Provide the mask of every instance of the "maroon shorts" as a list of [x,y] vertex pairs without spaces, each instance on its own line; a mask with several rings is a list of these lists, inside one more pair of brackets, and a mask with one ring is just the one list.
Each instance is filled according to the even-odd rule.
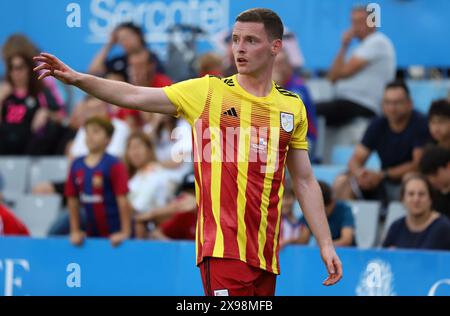
[[206,296],[274,296],[276,283],[276,275],[255,267],[253,267],[239,260],[233,259],[227,259],[206,257],[199,266],[202,278],[203,285]]

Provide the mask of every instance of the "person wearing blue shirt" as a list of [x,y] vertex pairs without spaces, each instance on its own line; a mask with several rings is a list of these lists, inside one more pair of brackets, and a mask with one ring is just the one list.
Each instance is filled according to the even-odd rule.
[[433,209],[432,204],[433,188],[424,175],[416,174],[406,176],[402,188],[402,200],[404,205],[407,210],[407,215],[394,222],[390,227],[382,247],[389,248],[427,249],[430,250],[450,250],[450,220],[445,216],[439,213]]
[[[402,81],[395,81],[386,86],[383,103],[383,109],[384,115],[373,119],[366,131],[361,143],[357,145],[348,165],[348,173],[337,178],[334,187],[338,198],[348,200],[356,199],[379,200],[386,206],[390,201],[399,199],[400,186],[402,177],[411,172],[416,172],[426,143],[430,138],[427,119],[425,116],[414,110],[408,87]],[[381,162],[381,170],[370,170],[365,165],[372,152],[377,152]]]
[[[321,181],[319,181],[323,196],[325,207],[327,217],[334,245],[338,247],[352,246],[356,246],[355,235],[355,221],[351,207],[342,201],[339,201],[334,198],[332,190],[329,185]],[[311,236],[311,232],[304,216],[300,220],[301,232],[297,243],[304,244],[308,244]]]

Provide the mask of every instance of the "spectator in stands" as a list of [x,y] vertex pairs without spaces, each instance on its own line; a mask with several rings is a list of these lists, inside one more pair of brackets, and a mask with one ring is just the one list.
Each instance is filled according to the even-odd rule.
[[19,235],[28,236],[30,235],[25,225],[14,215],[12,211],[8,209],[6,205],[3,202],[2,192],[4,187],[3,180],[0,174],[0,236],[13,235]]
[[33,59],[24,54],[17,54],[9,57],[6,62],[6,82],[1,85],[0,92],[0,155],[50,155],[54,153],[54,146],[58,139],[62,127],[61,123],[64,116],[62,109],[58,104],[51,92],[38,79],[37,75],[32,70],[36,66]]
[[[28,37],[23,34],[17,33],[9,36],[3,46],[3,60],[6,65],[8,60],[12,57],[18,55],[25,55],[27,59],[31,59],[35,56],[39,54],[41,51]],[[49,89],[57,104],[62,108],[65,106],[64,102],[62,98],[58,89],[57,82],[56,78],[45,78],[43,82],[46,88]]]
[[226,47],[225,58],[223,68],[224,68],[222,72],[225,78],[233,75],[237,73],[238,72],[236,66],[234,57],[232,49],[232,36],[231,31],[228,36],[226,36],[224,40]]
[[[408,173],[416,171],[423,151],[423,147],[429,138],[427,120],[423,115],[414,110],[408,88],[403,82],[395,81],[386,86],[383,103],[383,109],[384,115],[373,119],[366,131],[362,140],[356,147],[348,166],[348,174],[338,177],[333,185],[339,199],[357,199],[380,200],[386,206],[388,202],[399,199],[400,186],[403,176]],[[381,160],[382,170],[378,171],[366,169],[365,164],[373,151],[377,152]]]
[[294,211],[294,204],[296,200],[295,194],[292,188],[292,183],[286,179],[281,211],[282,215],[282,220],[280,238],[280,248],[283,248],[287,245],[295,243],[299,239],[300,235],[300,224],[299,219],[295,216]]
[[[335,199],[334,194],[329,185],[319,180],[319,184],[321,188],[325,206],[325,209],[333,240],[335,246],[340,247],[354,246],[356,245],[354,233],[355,231],[355,222],[351,207],[341,201]],[[308,244],[312,235],[306,220],[303,216],[300,221],[301,227],[300,238],[296,241],[301,244]]]
[[80,223],[80,209],[83,208],[86,214],[87,237],[108,237],[114,246],[131,237],[132,231],[131,212],[127,198],[128,190],[128,175],[125,165],[119,159],[106,153],[106,149],[114,132],[114,127],[110,121],[103,117],[93,117],[85,122],[84,126],[86,130],[86,142],[90,153],[85,156],[75,159],[71,166],[65,189],[70,215],[70,225],[71,229],[70,238],[72,243],[76,245],[82,244],[86,233],[81,230]]
[[[307,133],[309,148],[309,152],[314,156],[314,146],[317,139],[317,126],[316,109],[304,80],[299,76],[294,73],[294,69],[290,62],[287,52],[283,51],[277,55],[274,65],[273,74],[273,80],[279,85],[288,90],[300,95],[301,98],[307,110],[308,124],[308,133]],[[311,157],[314,162],[314,157]]]
[[[334,62],[327,76],[330,81],[336,84],[336,98],[330,102],[317,104],[317,115],[326,117],[327,126],[341,126],[350,123],[352,119],[359,117],[372,118],[379,112],[379,105],[383,97],[383,90],[386,84],[395,79],[396,67],[396,59],[393,44],[386,36],[367,23],[369,13],[363,5],[353,8],[351,16],[352,24],[350,29],[344,33],[341,46]],[[351,43],[354,38],[360,39],[360,43],[352,53],[351,57],[346,61],[346,57]]]
[[192,171],[191,154],[192,156],[192,134],[190,125],[183,119],[178,119],[171,116],[159,114],[152,114],[149,124],[143,128],[151,139],[154,145],[155,153],[157,160],[166,170],[166,177],[178,184],[180,184],[185,175]]
[[442,250],[450,250],[450,220],[445,216],[443,216],[432,208],[432,200],[433,190],[430,184],[424,176],[417,174],[407,175],[403,181],[401,194],[403,203],[407,210],[407,215],[393,223],[389,229],[386,239],[383,243],[383,247],[388,248],[408,248],[419,249]]
[[151,52],[147,50],[142,51],[134,54],[129,57],[129,73],[129,80],[133,85],[157,88],[168,86],[172,84],[172,80],[162,72],[158,71],[157,64],[157,60],[155,60],[155,56],[151,54]]
[[202,77],[206,75],[212,75],[220,77],[224,76],[223,75],[222,70],[223,72],[223,58],[215,53],[210,52],[204,54],[199,57],[197,62],[198,64],[198,73],[199,77]]
[[[128,183],[130,191],[128,198],[135,214],[141,214],[150,210],[166,205],[172,196],[174,190],[169,187],[170,182],[163,176],[162,168],[160,164],[156,162],[152,143],[148,137],[142,132],[132,134],[128,140],[127,149],[125,157],[125,161],[127,166],[130,179]],[[135,230],[137,238],[146,238],[149,232],[141,225],[136,225]]]
[[11,210],[9,210],[0,200],[0,237],[9,235],[10,236],[29,236],[30,234],[27,228],[14,214]]
[[192,173],[185,176],[178,190],[176,198],[164,207],[154,209],[144,213],[136,215],[135,218],[137,224],[142,226],[142,230],[147,229],[149,221],[157,227],[150,233],[149,237],[153,239],[180,239],[195,240],[197,217],[197,205],[195,193],[195,181],[194,174]]
[[[98,116],[109,119],[110,116],[109,105],[102,101],[91,96],[87,96],[85,100],[77,106],[77,111],[79,111],[80,115],[78,119],[80,121],[81,125],[73,141],[71,148],[71,156],[75,158],[88,154],[88,148],[86,142],[86,131],[82,124],[93,117],[98,117]],[[113,117],[111,121],[114,127],[114,133],[106,151],[112,155],[118,157],[123,157],[125,153],[126,145],[127,140],[130,134],[130,130],[127,124],[123,120]]]
[[[132,56],[147,51],[147,47],[143,32],[141,28],[128,21],[117,26],[112,33],[108,43],[104,46],[94,59],[89,68],[89,73],[96,75],[103,75],[109,72],[121,72],[128,82],[129,70],[129,61]],[[112,50],[117,44],[123,49],[124,53],[125,54],[109,59],[108,58]],[[156,54],[151,53],[152,57],[156,64],[159,72],[164,72]]]
[[443,99],[439,99],[441,100],[434,101],[431,106],[428,113],[428,119],[430,132],[433,139],[437,144],[439,146],[450,150],[450,101]]
[[450,218],[450,150],[437,146],[430,147],[427,147],[420,162],[420,170],[427,178],[437,192],[434,197],[433,202],[433,208],[440,213],[445,215]]

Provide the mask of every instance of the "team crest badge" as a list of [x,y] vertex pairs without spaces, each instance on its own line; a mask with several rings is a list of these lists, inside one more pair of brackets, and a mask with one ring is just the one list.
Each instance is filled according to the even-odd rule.
[[100,175],[94,175],[92,179],[92,184],[94,188],[102,188],[103,186],[103,177]]
[[280,114],[281,126],[285,132],[290,133],[293,131],[294,125],[294,115],[290,113],[287,113],[283,112]]

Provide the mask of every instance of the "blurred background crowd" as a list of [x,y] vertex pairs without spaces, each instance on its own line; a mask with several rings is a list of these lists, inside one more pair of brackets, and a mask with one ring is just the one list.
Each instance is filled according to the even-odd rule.
[[[50,77],[38,82],[33,57],[41,52],[32,39],[22,34],[12,34],[2,45],[2,56],[5,70],[0,87],[0,235],[26,235],[37,237],[70,235],[73,243],[80,244],[85,236],[109,238],[114,245],[128,238],[167,240],[191,240],[195,238],[196,216],[195,184],[192,164],[179,158],[192,156],[191,132],[189,124],[180,118],[118,108],[59,83]],[[450,250],[450,83],[447,69],[433,69],[425,71],[415,68],[400,71],[397,66],[395,43],[381,31],[367,24],[368,13],[365,7],[355,6],[348,14],[351,27],[343,32],[341,44],[327,71],[313,78],[307,70],[294,30],[284,32],[285,49],[276,59],[272,80],[284,88],[300,95],[307,110],[309,123],[308,138],[313,168],[322,190],[331,232],[336,246],[369,248],[376,247]],[[229,33],[221,39],[226,48],[225,55],[214,51],[199,54],[193,49],[170,54],[171,59],[164,61],[150,47],[140,26],[129,22],[116,25],[108,41],[86,66],[87,73],[146,87],[163,87],[182,80],[209,75],[228,77],[236,72]],[[314,244],[314,239],[307,225],[287,176],[282,207],[281,247],[291,244]],[[183,31],[194,34],[186,44],[189,48],[199,29],[182,25]],[[426,95],[426,103],[416,104],[415,95]],[[89,182],[84,193],[78,190],[80,182]],[[122,54],[111,54],[116,47],[121,47]]]

